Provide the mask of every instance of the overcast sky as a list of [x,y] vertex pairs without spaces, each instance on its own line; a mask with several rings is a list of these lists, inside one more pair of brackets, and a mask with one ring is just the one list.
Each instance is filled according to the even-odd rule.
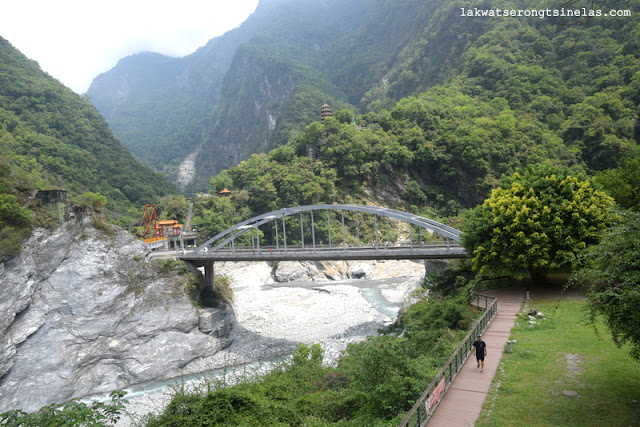
[[212,38],[238,26],[255,10],[258,0],[101,0],[9,0],[3,2],[0,12],[0,35],[29,58],[37,61],[43,70],[77,93],[85,93],[94,77],[114,67],[120,58],[142,51],[152,51],[172,56],[184,56],[196,50]]

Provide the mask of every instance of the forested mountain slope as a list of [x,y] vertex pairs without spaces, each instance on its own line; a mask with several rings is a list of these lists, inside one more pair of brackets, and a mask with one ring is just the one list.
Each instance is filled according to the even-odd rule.
[[100,193],[108,199],[108,210],[121,213],[135,205],[145,204],[175,190],[158,174],[137,162],[123,145],[114,138],[106,122],[90,103],[43,72],[35,62],[28,59],[0,37],[0,238],[14,230],[30,226],[31,216],[27,208],[32,207],[35,189],[65,189],[73,197],[86,192]]
[[189,56],[182,58],[173,58],[150,52],[146,52],[124,58],[110,72],[102,74],[95,79],[88,91],[91,100],[108,122],[114,133],[131,151],[140,160],[169,176],[176,177],[178,164],[198,147],[211,130],[215,109],[219,101],[225,75],[239,45],[249,40],[263,24],[250,18],[242,27],[216,38]]
[[[494,118],[487,120],[459,111],[446,112],[438,105],[415,107],[435,116],[433,126],[458,116],[463,122],[476,117],[464,130],[458,123],[455,137],[427,129],[431,124],[418,122],[416,117],[406,117],[421,127],[429,144],[436,144],[439,154],[428,167],[440,172],[437,180],[427,177],[422,163],[414,165],[415,177],[447,186],[452,178],[467,189],[454,189],[466,204],[475,202],[500,175],[520,163],[517,152],[530,148],[544,159],[547,144],[555,147],[548,156],[566,164],[576,163],[593,171],[613,167],[632,147],[637,139],[638,63],[640,32],[637,15],[639,1],[485,1],[478,5],[470,2],[400,0],[316,1],[306,0],[263,0],[245,24],[210,43],[209,59],[223,50],[227,56],[207,75],[217,78],[216,96],[209,96],[213,86],[198,86],[195,97],[177,89],[176,102],[161,101],[159,89],[177,88],[182,80],[175,75],[162,84],[146,88],[125,79],[132,86],[125,102],[98,103],[98,99],[109,91],[115,93],[118,86],[100,84],[124,73],[127,62],[140,67],[141,76],[164,73],[169,67],[142,66],[148,54],[131,57],[97,79],[89,91],[115,131],[127,146],[134,147],[138,157],[171,177],[177,163],[198,149],[196,179],[189,188],[203,190],[209,177],[256,152],[264,152],[284,143],[310,122],[318,119],[320,106],[327,101],[335,111],[345,107],[355,113],[391,111],[399,100],[416,95],[436,86],[455,90],[475,103],[488,101],[497,112],[483,111]],[[463,9],[551,10],[584,12],[615,9],[632,11],[631,16],[492,17],[463,17]],[[130,117],[151,117],[160,107],[168,111],[167,129],[147,126],[146,118],[125,123],[108,111]],[[518,135],[509,135],[509,148],[495,146],[501,142],[499,124],[518,127]],[[190,109],[207,99],[208,110],[204,116]],[[158,146],[142,142],[144,138],[129,138],[136,132],[143,133]],[[173,156],[157,163],[157,151]],[[193,138],[180,137],[181,129],[192,133]],[[204,126],[188,126],[195,120],[203,119]],[[472,188],[480,178],[483,190]],[[167,61],[192,61],[189,57]],[[472,164],[477,157],[484,158],[479,164]],[[142,99],[149,110],[141,109]],[[205,54],[199,50],[193,57]]]
[[[170,176],[176,177],[179,162],[199,148],[195,188],[203,189],[211,175],[248,157],[251,153],[265,151],[283,143],[296,131],[317,118],[321,104],[330,103],[334,109],[349,106],[355,94],[369,89],[386,70],[390,52],[396,53],[411,35],[406,29],[406,21],[420,1],[403,1],[402,16],[387,23],[397,25],[395,42],[368,33],[371,27],[382,35],[393,31],[377,19],[381,7],[389,8],[388,1],[376,0],[339,1],[283,0],[262,0],[253,15],[238,28],[214,40],[192,55],[180,59],[164,58],[164,64],[177,64],[174,71],[151,64],[148,58],[151,54],[143,54],[124,59],[113,69],[95,79],[88,92],[97,107],[105,116],[118,138],[131,148],[138,159]],[[217,66],[198,70],[210,80],[185,79],[195,67],[194,62],[206,58]],[[158,74],[171,75],[171,80],[145,87]],[[183,88],[187,81],[193,91]]]
[[[263,155],[255,155],[212,179],[212,192],[227,187],[235,192],[232,198],[212,200],[200,210],[200,227],[210,227],[212,233],[237,218],[297,204],[343,202],[381,197],[377,202],[429,215],[450,217],[483,201],[501,178],[532,164],[548,163],[572,168],[576,173],[596,176],[622,207],[637,206],[638,173],[640,126],[638,118],[640,97],[640,37],[638,16],[557,20],[531,19],[471,20],[461,18],[455,4],[448,2],[432,16],[433,26],[424,30],[435,38],[455,34],[445,53],[427,36],[412,40],[386,75],[381,84],[364,95],[360,108],[374,110],[362,115],[350,110],[339,110],[324,124],[313,122],[283,146]],[[637,10],[638,1],[606,4],[600,7]],[[407,91],[417,94],[395,100]],[[472,37],[481,28],[482,35]],[[438,61],[430,61],[434,54]]]
[[[178,173],[178,166],[188,155],[198,151],[210,162],[228,167],[255,151],[269,147],[266,141],[273,130],[273,122],[282,112],[278,99],[290,100],[293,75],[305,75],[294,64],[283,62],[278,49],[260,50],[264,47],[247,44],[254,38],[268,44],[280,44],[281,39],[278,31],[306,17],[305,32],[319,15],[319,9],[324,9],[322,2],[314,2],[314,7],[307,10],[310,2],[297,2],[278,0],[261,1],[255,14],[249,17],[240,27],[212,40],[192,54],[183,58],[171,58],[147,52],[122,59],[114,69],[97,77],[87,92],[92,101],[105,117],[116,135],[134,154],[137,158],[174,179]],[[200,172],[205,175],[199,186],[205,187],[214,165],[208,164]],[[223,104],[221,120],[216,113],[219,104]],[[295,35],[284,43],[294,44],[298,41]],[[315,94],[314,103],[318,103],[323,98]],[[307,124],[311,118],[310,112],[304,119]],[[227,151],[224,155],[219,152],[221,147]],[[264,93],[262,100],[259,94],[261,87]],[[294,57],[287,53],[288,61]]]

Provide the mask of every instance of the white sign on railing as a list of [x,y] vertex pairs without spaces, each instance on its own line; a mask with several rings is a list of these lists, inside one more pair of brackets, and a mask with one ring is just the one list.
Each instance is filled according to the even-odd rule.
[[444,375],[441,380],[438,384],[434,389],[425,403],[426,415],[430,414],[431,410],[438,402],[445,389],[446,384]]

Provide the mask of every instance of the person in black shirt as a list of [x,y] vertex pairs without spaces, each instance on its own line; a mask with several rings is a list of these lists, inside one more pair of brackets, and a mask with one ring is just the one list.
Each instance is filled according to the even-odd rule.
[[473,344],[474,349],[477,362],[477,367],[480,367],[480,372],[483,373],[484,364],[484,360],[486,353],[486,342],[482,341],[481,336],[478,336],[476,341]]

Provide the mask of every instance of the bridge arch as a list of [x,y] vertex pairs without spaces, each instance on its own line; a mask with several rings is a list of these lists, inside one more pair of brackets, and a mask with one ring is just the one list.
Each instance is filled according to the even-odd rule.
[[275,222],[277,235],[277,222],[282,219],[285,236],[284,244],[286,249],[286,231],[284,218],[309,212],[311,216],[311,223],[313,229],[313,211],[342,211],[342,226],[344,230],[344,211],[359,212],[374,215],[375,221],[379,217],[400,220],[428,231],[442,236],[448,241],[453,241],[454,245],[459,245],[462,233],[458,230],[433,220],[409,213],[387,208],[360,205],[340,204],[324,204],[322,205],[310,205],[285,208],[259,215],[241,222],[217,234],[194,250],[195,254],[205,251],[216,251],[229,244],[233,247],[234,242],[240,235],[258,228],[270,222]]

